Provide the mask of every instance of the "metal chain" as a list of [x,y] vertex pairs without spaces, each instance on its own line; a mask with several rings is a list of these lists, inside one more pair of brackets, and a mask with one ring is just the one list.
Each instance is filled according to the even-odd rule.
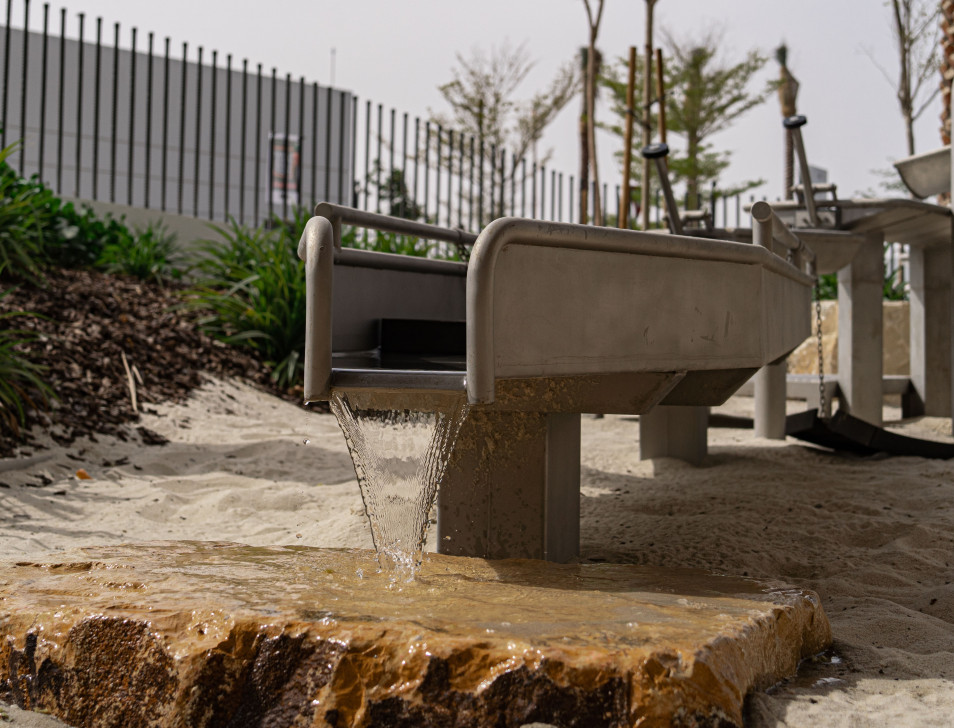
[[824,382],[824,362],[823,347],[822,324],[822,311],[819,282],[816,276],[814,289],[817,348],[818,374],[819,388],[819,407],[818,412],[820,418],[826,418],[826,398]]

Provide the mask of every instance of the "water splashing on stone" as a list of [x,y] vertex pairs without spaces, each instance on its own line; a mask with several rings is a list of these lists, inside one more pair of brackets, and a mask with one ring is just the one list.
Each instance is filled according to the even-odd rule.
[[462,396],[441,396],[428,401],[428,409],[389,409],[352,393],[335,390],[332,394],[330,404],[345,437],[354,465],[380,566],[408,580],[412,579],[422,560],[431,513],[440,483],[466,412],[466,399]]

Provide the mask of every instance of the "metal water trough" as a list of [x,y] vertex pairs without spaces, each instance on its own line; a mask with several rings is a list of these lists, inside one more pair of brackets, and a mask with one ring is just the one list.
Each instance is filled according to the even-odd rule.
[[[577,555],[579,540],[579,454],[580,412],[642,414],[658,403],[713,405],[722,403],[761,366],[785,357],[809,334],[811,276],[762,246],[513,218],[495,219],[476,239],[462,232],[321,203],[298,244],[307,277],[305,400],[325,400],[338,388],[378,409],[435,409],[443,397],[466,396],[471,406],[439,493],[437,544],[442,552],[494,558],[527,557],[563,561]],[[468,264],[341,249],[344,225],[408,234],[458,245],[474,243]]]

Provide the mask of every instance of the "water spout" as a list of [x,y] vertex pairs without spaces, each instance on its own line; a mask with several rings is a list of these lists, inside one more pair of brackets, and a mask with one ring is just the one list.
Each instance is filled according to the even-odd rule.
[[352,392],[334,389],[330,400],[331,408],[345,437],[353,462],[379,563],[382,569],[406,580],[412,580],[422,561],[429,526],[438,489],[467,409],[464,395],[442,396],[429,399],[427,408],[389,409],[384,404]]

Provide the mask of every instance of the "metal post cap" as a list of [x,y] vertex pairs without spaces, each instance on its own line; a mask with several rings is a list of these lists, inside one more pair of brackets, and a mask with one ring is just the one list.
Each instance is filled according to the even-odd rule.
[[783,126],[787,129],[799,128],[807,123],[807,118],[803,115],[793,115],[783,119]]
[[667,144],[662,142],[657,142],[644,147],[641,151],[642,157],[649,159],[664,158],[668,156],[669,148]]

